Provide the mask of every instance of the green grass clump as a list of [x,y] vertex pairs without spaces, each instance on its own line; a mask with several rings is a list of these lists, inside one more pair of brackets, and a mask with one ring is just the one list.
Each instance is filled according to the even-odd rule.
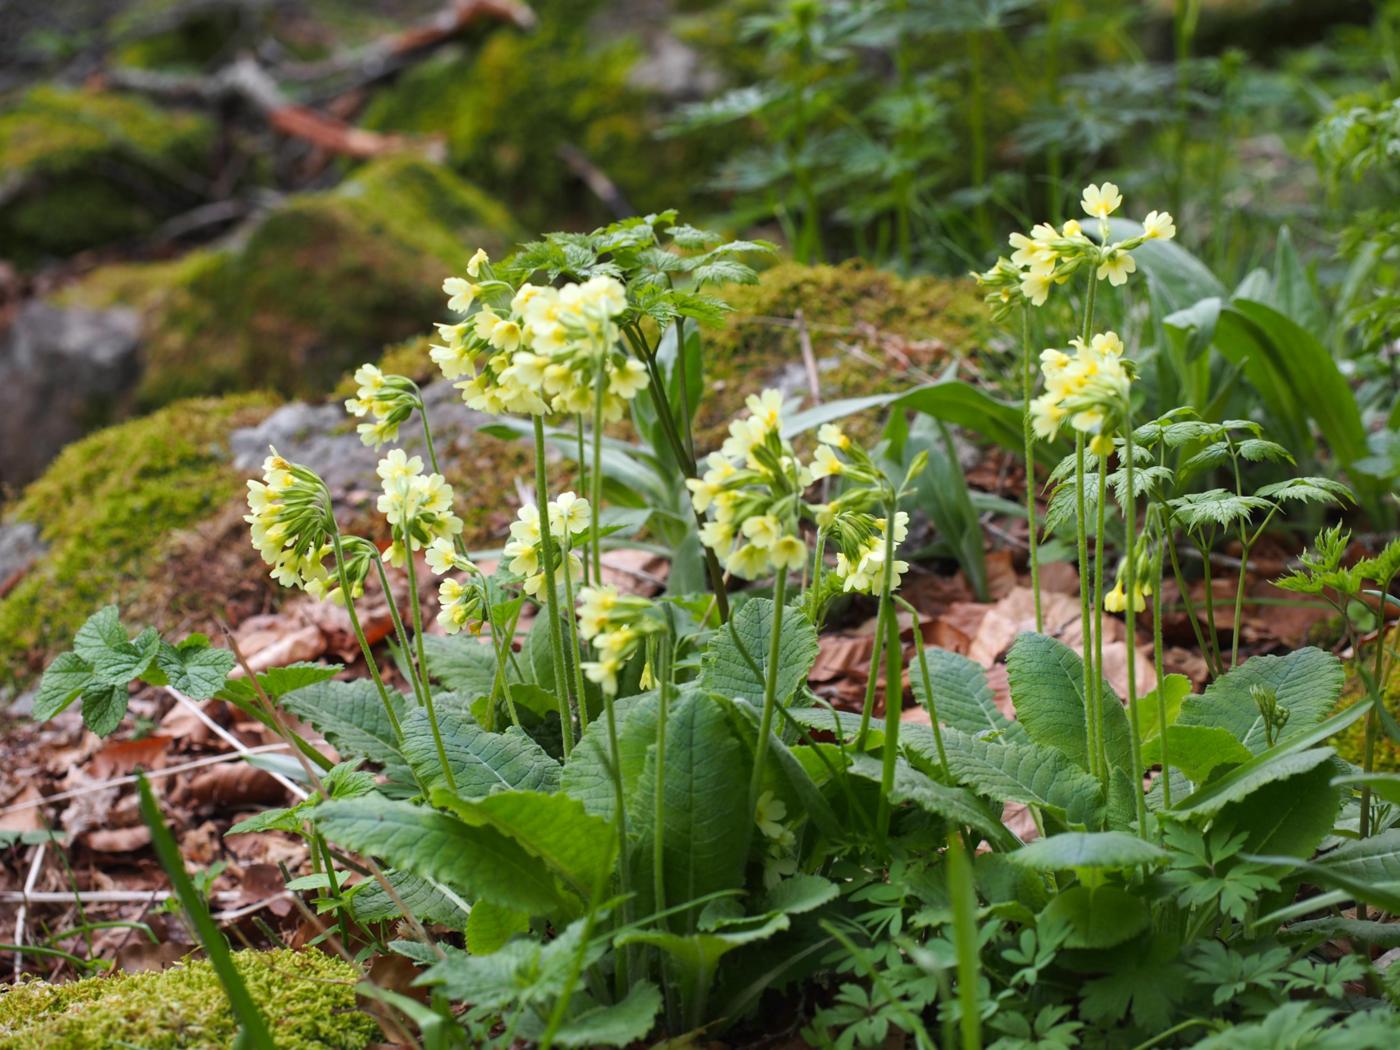
[[190,171],[197,169],[212,139],[211,126],[205,117],[159,107],[135,97],[40,85],[23,94],[0,113],[0,184],[13,184],[14,190],[0,210],[0,243],[5,243],[5,255],[23,265],[150,232],[161,220],[196,202],[190,191]]
[[50,550],[0,602],[0,652],[11,654],[9,674],[21,678],[38,669],[48,651],[67,642],[93,609],[113,600],[129,601],[158,563],[169,533],[200,521],[235,498],[243,483],[228,464],[227,437],[232,429],[258,421],[271,405],[264,395],[245,395],[226,399],[181,401],[149,416],[101,430],[67,447],[46,472],[25,490],[9,517],[37,524]]
[[[0,1050],[107,1050],[120,1046],[134,1046],[149,1050],[178,1050],[232,1046],[238,1027],[213,969],[207,961],[191,961],[163,971],[90,978],[66,984],[52,985],[36,981],[22,983],[0,995]],[[372,1018],[357,1009],[354,988],[362,975],[352,966],[318,951],[241,951],[232,956],[252,996],[276,1034],[277,1050],[363,1050],[379,1030]]]

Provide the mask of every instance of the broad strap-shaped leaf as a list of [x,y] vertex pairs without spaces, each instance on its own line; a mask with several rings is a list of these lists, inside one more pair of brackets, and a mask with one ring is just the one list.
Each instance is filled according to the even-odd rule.
[[[561,771],[560,764],[527,735],[513,726],[500,733],[489,732],[461,714],[449,718],[449,710],[440,710],[439,719],[444,751],[453,774],[458,795],[463,798],[482,798],[496,791],[518,789],[552,793],[558,789]],[[426,789],[445,784],[438,753],[427,712],[416,708],[403,723],[404,737],[402,751],[418,782]]]
[[1289,712],[1288,723],[1283,727],[1278,743],[1286,742],[1306,733],[1321,722],[1334,707],[1343,685],[1343,671],[1339,660],[1333,655],[1315,647],[1307,647],[1282,656],[1255,656],[1214,681],[1200,695],[1186,698],[1177,724],[1216,726],[1227,729],[1255,755],[1267,748],[1264,719],[1250,691],[1256,686],[1274,692],[1278,705]]
[[587,899],[610,874],[616,850],[617,834],[608,822],[587,813],[581,802],[566,795],[517,790],[502,791],[476,800],[455,797],[446,787],[432,789],[431,798],[435,805],[448,809],[463,822],[474,826],[489,827],[514,840],[567,883],[580,897]]
[[[1079,768],[1061,751],[1032,744],[986,740],[950,727],[942,730],[950,773],[957,781],[994,800],[1034,805],[1064,823],[1092,829],[1103,823],[1104,798],[1098,780]],[[908,726],[903,729],[900,741],[928,763],[936,765],[939,758],[931,729],[923,726]]]
[[[1007,658],[1010,688],[1018,719],[1033,742],[1063,751],[1082,769],[1088,770],[1087,722],[1082,661],[1081,656],[1059,641],[1037,633],[1023,633],[1015,640]],[[1112,766],[1126,770],[1130,768],[1128,721],[1121,702],[1106,680],[1103,684],[1103,715],[1106,749]]]
[[[257,682],[262,691],[273,701],[287,694],[331,679],[343,669],[342,665],[299,662],[282,667],[272,668],[256,673]],[[232,703],[244,709],[256,708],[258,701],[257,692],[245,677],[226,681],[217,697]]]
[[[282,706],[320,731],[337,749],[343,758],[363,758],[385,767],[397,766],[406,770],[406,762],[379,693],[373,682],[365,678],[347,682],[325,680],[293,691],[282,697]],[[391,690],[388,696],[402,725],[409,705],[400,693]]]
[[1101,884],[1096,886],[1076,885],[1057,894],[1040,916],[1040,922],[1067,926],[1068,932],[1064,944],[1070,948],[1101,949],[1122,943],[1147,927],[1151,916],[1147,903],[1114,884]]
[[[742,698],[757,706],[762,705],[773,618],[773,602],[767,599],[755,598],[746,602],[712,637],[705,652],[701,677],[702,689],[730,698]],[[818,653],[817,631],[800,609],[789,607],[783,612],[777,676],[777,703],[786,704],[806,679]]]
[[1264,786],[1288,779],[1316,768],[1331,759],[1335,753],[1332,747],[1319,747],[1282,753],[1267,752],[1240,766],[1194,793],[1175,807],[1176,812],[1196,816],[1211,816],[1221,811],[1226,805],[1240,801]]
[[567,1018],[555,1033],[554,1044],[566,1047],[624,1047],[644,1039],[653,1026],[662,1002],[661,992],[653,982],[643,980],[634,982],[623,999],[612,1005],[596,1005],[584,996],[578,996],[573,1005],[583,1007]]
[[1392,828],[1371,837],[1349,842],[1317,859],[1317,866],[1372,884],[1392,884],[1400,890],[1400,828]]
[[[674,905],[742,885],[742,872],[754,814],[748,811],[747,789],[752,765],[723,708],[708,696],[687,694],[675,701],[668,717],[663,782],[663,871],[668,902]],[[656,781],[655,748],[653,744],[637,788],[628,823],[641,838],[640,855],[649,856],[657,831],[653,804]]]
[[[926,651],[930,682],[933,690],[934,705],[941,723],[971,735],[992,736],[1002,741],[1029,741],[1024,726],[1009,719],[998,709],[984,667],[963,655],[936,648]],[[915,663],[910,670],[910,679],[915,696],[927,707],[928,703],[922,676]]]
[[325,802],[311,812],[317,827],[332,841],[356,851],[378,857],[397,869],[441,883],[471,901],[484,898],[532,915],[552,915],[562,910],[566,904],[553,875],[517,841],[488,826],[475,826],[428,808],[373,795],[360,798]]
[[496,674],[496,656],[491,646],[467,635],[445,636],[425,635],[423,639],[430,675],[450,690],[470,700],[490,693]]
[[[890,798],[893,803],[911,803],[956,825],[973,828],[994,842],[1003,842],[1008,836],[998,813],[994,813],[978,798],[968,790],[939,783],[916,769],[900,757],[896,763]],[[860,754],[851,757],[850,773],[879,784],[882,778],[882,760],[871,755]]]
[[[800,812],[808,816],[823,834],[834,839],[842,838],[844,833],[833,810],[809,773],[778,734],[774,732],[771,737],[767,753],[770,773],[777,781],[782,793],[790,804],[796,802],[800,807]],[[746,701],[717,697],[715,701],[725,705],[735,718],[742,731],[756,739],[761,718],[761,712]],[[781,725],[775,725],[774,730],[781,730]]]
[[530,916],[486,900],[481,900],[472,906],[467,922],[465,935],[468,948],[473,955],[485,955],[499,950],[517,935],[527,933],[530,927]]
[[1133,834],[1121,831],[1068,832],[1037,839],[1009,855],[1012,861],[1024,867],[1047,872],[1083,868],[1115,870],[1165,862],[1170,856],[1166,850]]
[[[616,808],[616,792],[610,771],[610,743],[605,712],[592,721],[576,743],[562,769],[559,790],[580,801],[590,814],[612,822]],[[614,702],[614,715],[618,728],[620,763],[623,769],[624,804],[644,765],[647,743],[654,738],[654,713],[643,728],[641,719],[632,724],[629,737],[629,713],[641,703],[650,703],[654,712],[655,696],[626,698]],[[622,742],[628,738],[635,744],[630,750]]]

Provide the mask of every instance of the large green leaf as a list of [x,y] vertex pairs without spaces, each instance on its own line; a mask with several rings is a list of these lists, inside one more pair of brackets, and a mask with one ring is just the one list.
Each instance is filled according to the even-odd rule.
[[[405,872],[389,871],[384,874],[399,898],[415,917],[424,923],[438,924],[461,930],[468,921],[468,913],[461,908],[460,900],[427,880]],[[397,920],[403,916],[400,908],[379,883],[371,879],[360,884],[350,898],[350,910],[357,921],[364,923]]]
[[[868,396],[828,402],[788,417],[784,425],[784,436],[792,436],[871,409],[886,408],[912,409],[973,431],[1019,454],[1025,451],[1020,407],[995,400],[975,386],[961,380],[946,380],[921,386],[903,392]],[[1043,444],[1037,449],[1047,463],[1053,462],[1053,453]]]
[[[1172,770],[1178,770],[1195,783],[1203,783],[1213,771],[1220,766],[1242,764],[1251,758],[1252,754],[1229,730],[1216,726],[1193,725],[1169,725],[1166,734],[1167,751]],[[1142,747],[1143,763],[1148,766],[1159,765],[1162,759],[1162,736],[1156,735]]]
[[[810,774],[778,734],[774,733],[771,737],[767,753],[768,771],[776,781],[780,791],[790,804],[796,804],[828,838],[839,839],[843,837],[843,831],[834,812]],[[716,697],[717,702],[725,704],[746,732],[756,739],[761,717],[760,711],[746,701]]]
[[378,857],[400,870],[439,882],[472,901],[481,897],[532,915],[549,915],[560,911],[565,904],[553,875],[524,846],[489,826],[472,826],[454,817],[427,808],[374,796],[321,803],[311,812],[317,827],[332,841],[359,852]]
[[1008,855],[1014,863],[1037,870],[1049,872],[1079,868],[1120,869],[1164,862],[1171,856],[1164,849],[1135,835],[1120,831],[1066,832],[1036,840]]
[[[440,711],[440,724],[443,746],[460,798],[480,798],[499,790],[518,789],[551,792],[558,790],[561,770],[558,762],[528,736],[513,726],[501,733],[491,733],[464,717],[447,718],[448,711]],[[426,789],[444,783],[439,756],[426,712],[416,708],[403,723],[404,735],[402,751],[418,782]]]
[[[1226,289],[1205,265],[1181,245],[1173,241],[1154,240],[1146,242],[1132,253],[1139,270],[1145,274],[1155,296],[1168,312],[1184,309],[1204,298],[1226,296]],[[1140,235],[1143,231],[1141,225],[1129,219],[1110,219],[1110,237],[1116,241]]]
[[643,1039],[651,1029],[662,1002],[660,990],[651,981],[634,981],[623,999],[612,1005],[589,1005],[565,1020],[555,1033],[554,1044],[567,1047],[624,1047]]
[[1150,912],[1145,902],[1112,883],[1091,887],[1079,884],[1059,893],[1040,915],[1041,922],[1066,926],[1069,931],[1064,943],[1069,948],[1101,949],[1120,944],[1147,927],[1150,920]]
[[[1088,769],[1087,729],[1082,660],[1080,655],[1059,641],[1040,634],[1024,633],[1016,639],[1007,657],[1010,688],[1018,719],[1033,742],[1063,751],[1082,769]],[[1129,737],[1127,719],[1121,703],[1108,683],[1103,681],[1103,715],[1106,749],[1112,766],[1125,770],[1130,768]]]
[[490,645],[467,635],[448,636],[424,635],[423,640],[430,675],[450,690],[470,700],[490,694],[496,673],[496,656]]
[[514,840],[567,882],[581,897],[586,898],[607,878],[612,868],[617,842],[616,832],[607,821],[587,813],[581,802],[566,795],[517,790],[503,791],[475,800],[457,797],[444,787],[432,789],[431,796],[434,805],[448,809],[466,824],[491,828]]
[[[662,813],[663,874],[668,902],[674,905],[742,885],[742,871],[754,816],[748,809],[748,787],[751,763],[721,705],[707,696],[691,693],[675,700],[667,718]],[[641,838],[640,855],[650,856],[657,831],[655,824],[656,749],[653,745],[637,787],[636,802],[629,814],[629,825]]]
[[[563,767],[560,780],[560,790],[581,802],[589,813],[612,821],[616,807],[616,792],[610,771],[610,747],[606,717],[601,715],[592,721],[576,743]],[[615,703],[614,717],[618,725],[619,751],[622,751],[621,739],[626,728],[626,713],[634,702],[632,697]],[[640,751],[633,751],[640,756],[634,764],[632,784],[640,773],[645,757],[645,736]],[[654,736],[654,722],[646,728],[653,731],[647,737]],[[627,789],[624,785],[624,803]]]
[[1349,842],[1319,858],[1317,865],[1330,871],[1337,872],[1368,883],[1379,884],[1393,884],[1400,890],[1400,829],[1392,828],[1368,838]]
[[[943,733],[950,774],[959,782],[994,800],[1034,805],[1061,822],[1093,829],[1102,822],[1104,805],[1103,793],[1096,779],[1076,766],[1062,751],[1030,744],[987,740],[947,727]],[[928,727],[912,725],[904,728],[900,741],[929,763],[937,764],[938,756],[932,732]]]
[[[705,653],[701,681],[704,689],[731,698],[743,698],[756,705],[762,705],[773,618],[772,600],[756,598],[747,601],[711,639]],[[777,703],[785,704],[804,682],[817,656],[818,644],[816,629],[800,610],[789,607],[783,612],[777,678]]]
[[1226,729],[1256,755],[1267,748],[1264,719],[1252,695],[1255,686],[1273,691],[1279,706],[1289,711],[1289,718],[1280,735],[1280,744],[1296,738],[1316,727],[1334,706],[1343,686],[1343,670],[1336,656],[1314,647],[1307,647],[1282,656],[1256,656],[1212,682],[1200,695],[1186,698],[1177,722],[1181,726],[1216,726]]
[[40,682],[33,704],[33,716],[36,721],[42,722],[51,719],[65,709],[88,687],[95,684],[91,666],[75,652],[69,651],[60,654],[46,670]]
[[1166,674],[1161,685],[1139,699],[1139,713],[1141,737],[1144,747],[1160,735],[1161,728],[1159,724],[1158,693],[1162,694],[1163,705],[1166,710],[1165,725],[1174,725],[1179,717],[1182,704],[1192,693],[1190,678],[1180,674]]
[[[405,764],[399,743],[379,693],[373,682],[365,678],[351,681],[319,681],[286,694],[281,701],[282,706],[324,734],[344,758],[363,758],[386,767],[397,765],[402,769]],[[389,699],[401,724],[408,709],[407,701],[397,692],[389,691]]]
[[156,657],[157,666],[165,675],[170,685],[192,699],[207,700],[214,696],[224,685],[228,675],[235,665],[235,655],[228,650],[210,647],[206,641],[188,639],[177,646],[161,642]]
[[[947,650],[934,648],[925,651],[934,703],[940,722],[968,734],[986,736],[1009,741],[1029,741],[1024,726],[1007,718],[997,707],[984,667],[965,656]],[[910,671],[911,684],[916,697],[927,706],[928,700],[922,677],[916,664]]]
[[[999,814],[991,811],[984,802],[966,789],[942,784],[914,768],[901,757],[896,762],[890,800],[894,803],[910,803],[955,825],[973,828],[994,842],[1005,842],[1007,835]],[[882,760],[871,755],[859,754],[851,758],[850,773],[878,784],[882,779]]]
[[1310,770],[1256,789],[1242,800],[1222,807],[1215,822],[1249,833],[1243,847],[1246,852],[1307,858],[1331,832],[1340,806],[1341,792],[1331,782],[1336,772],[1331,763],[1323,763]]

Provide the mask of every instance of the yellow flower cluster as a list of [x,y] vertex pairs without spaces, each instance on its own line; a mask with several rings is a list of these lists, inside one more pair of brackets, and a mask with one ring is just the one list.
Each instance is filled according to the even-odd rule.
[[[863,516],[869,520],[863,523],[869,533],[866,538],[853,545],[854,549],[848,554],[846,550],[838,551],[834,573],[841,580],[843,592],[854,593],[879,594],[883,585],[886,551],[886,517]],[[907,536],[909,514],[900,510],[895,516],[894,542],[896,550]],[[898,588],[903,574],[910,569],[906,561],[895,559],[892,566],[891,591]]]
[[1117,334],[1111,331],[1094,335],[1088,344],[1078,339],[1071,341],[1075,351],[1072,356],[1058,349],[1046,349],[1040,357],[1046,392],[1031,401],[1032,426],[1036,435],[1048,440],[1056,437],[1063,422],[1068,419],[1073,429],[1089,437],[1089,448],[1095,455],[1106,456],[1113,451],[1113,436],[1126,417],[1132,375],[1123,358],[1124,346]]
[[329,587],[329,573],[323,562],[333,551],[328,541],[327,510],[324,486],[313,471],[284,459],[273,449],[264,462],[262,481],[251,479],[247,482],[247,502],[250,513],[243,519],[251,525],[252,544],[271,569],[271,577],[283,586],[303,588],[322,598]]
[[797,529],[802,493],[812,482],[813,472],[798,461],[789,443],[781,435],[782,395],[771,389],[747,398],[748,416],[730,423],[729,435],[718,452],[706,458],[707,470],[701,478],[686,480],[696,513],[710,515],[700,531],[701,542],[721,556],[728,571],[742,578],[757,579],[779,568],[799,569],[805,564],[807,548]]
[[[560,494],[557,499],[547,503],[551,536],[559,563],[555,569],[555,581],[562,587],[567,564],[570,583],[579,583],[583,577],[583,564],[578,555],[570,549],[574,540],[588,532],[590,527],[590,507],[588,501],[569,491]],[[523,578],[523,591],[535,599],[545,590],[544,557],[538,509],[535,504],[524,504],[510,528],[511,539],[503,549],[504,557],[511,559],[508,568],[511,573]]]
[[578,622],[579,636],[593,644],[596,660],[582,662],[581,668],[586,677],[600,686],[610,695],[615,695],[618,689],[618,675],[649,632],[660,628],[660,624],[650,615],[654,603],[640,596],[622,595],[611,585],[583,588],[579,594]]
[[416,387],[407,377],[393,375],[386,375],[377,367],[369,363],[359,366],[353,377],[358,386],[356,396],[345,401],[346,412],[358,418],[373,417],[373,422],[360,423],[356,429],[363,443],[376,449],[397,438],[400,427],[421,404]]
[[442,342],[430,348],[430,355],[448,380],[454,380],[468,407],[491,414],[516,413],[541,415],[551,413],[590,414],[600,393],[604,421],[621,419],[627,402],[648,382],[645,367],[623,350],[617,319],[628,307],[625,289],[615,278],[601,276],[558,288],[525,284],[516,289],[490,277],[489,259],[480,251],[468,266],[468,278],[449,277],[443,284],[450,309],[466,318],[458,323],[437,325]]
[[[455,634],[468,625],[475,634],[482,625],[482,613],[486,600],[480,583],[475,580],[466,584],[448,577],[439,584],[440,609],[437,620],[447,634]],[[426,559],[429,569],[438,576],[455,571],[468,573],[480,578],[480,571],[470,560],[460,554],[453,539],[438,537],[427,546]]]
[[419,456],[407,457],[402,449],[393,449],[379,463],[377,472],[382,480],[382,491],[377,505],[392,527],[394,540],[385,558],[390,564],[401,566],[406,563],[407,551],[421,549],[441,538],[449,538],[462,532],[463,523],[453,512],[453,491],[440,473],[423,474],[423,460]]
[[990,270],[974,275],[986,292],[986,299],[999,316],[1022,301],[1038,307],[1045,304],[1052,286],[1062,284],[1084,265],[1093,266],[1097,280],[1107,280],[1114,286],[1122,285],[1137,268],[1131,252],[1147,241],[1173,239],[1176,228],[1170,213],[1153,211],[1144,218],[1142,234],[1116,242],[1109,242],[1109,217],[1122,206],[1122,197],[1115,183],[1087,185],[1082,194],[1080,205],[1086,215],[1098,221],[1098,243],[1088,237],[1077,220],[1067,220],[1059,230],[1047,223],[1037,224],[1028,234],[1012,233],[1008,241],[1014,250],[1009,259],[1002,256]]

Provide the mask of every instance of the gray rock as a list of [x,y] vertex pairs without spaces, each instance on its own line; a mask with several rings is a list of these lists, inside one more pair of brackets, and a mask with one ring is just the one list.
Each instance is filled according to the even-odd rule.
[[18,521],[0,524],[0,595],[4,595],[48,549],[41,539],[38,527],[30,522]]
[[62,308],[36,300],[22,306],[10,327],[0,335],[0,445],[7,453],[0,460],[0,486],[18,487],[37,477],[63,446],[83,435],[96,423],[114,416],[140,377],[139,345],[140,321],[135,311]]

